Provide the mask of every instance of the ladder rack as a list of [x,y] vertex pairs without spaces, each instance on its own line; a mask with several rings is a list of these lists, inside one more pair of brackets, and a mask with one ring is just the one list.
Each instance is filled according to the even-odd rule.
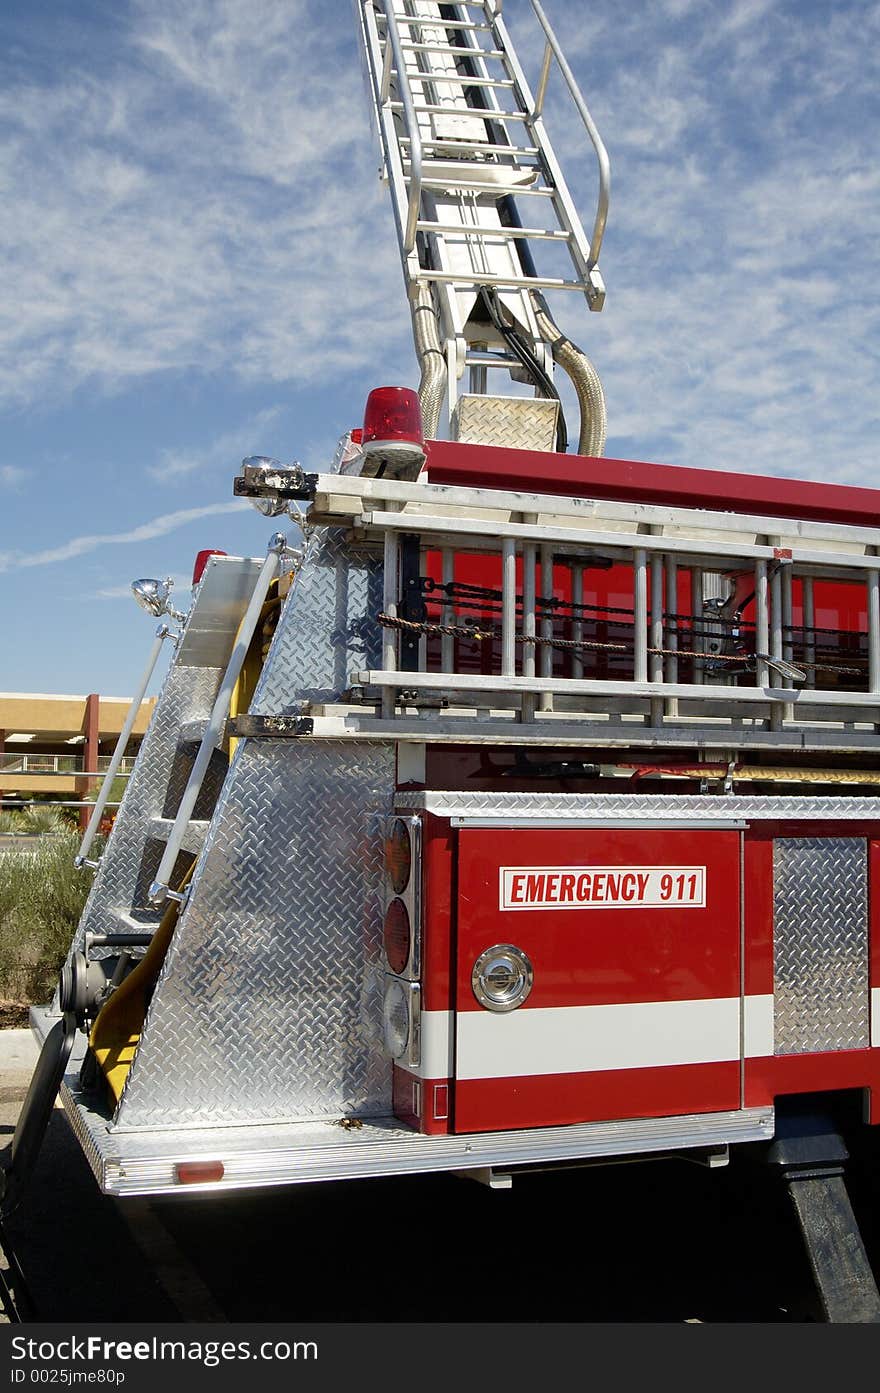
[[[353,542],[382,549],[384,586],[381,612],[366,617],[382,626],[381,666],[361,666],[350,673],[349,701],[310,712],[337,721],[341,733],[416,727],[398,738],[456,738],[487,739],[487,722],[497,722],[497,739],[555,742],[561,725],[573,743],[599,743],[612,734],[631,743],[694,743],[694,729],[714,732],[715,745],[786,744],[793,748],[880,748],[880,529],[688,509],[334,475],[313,478],[312,522],[347,527]],[[835,603],[856,619],[834,625],[826,619]],[[478,562],[482,584],[469,581]]]

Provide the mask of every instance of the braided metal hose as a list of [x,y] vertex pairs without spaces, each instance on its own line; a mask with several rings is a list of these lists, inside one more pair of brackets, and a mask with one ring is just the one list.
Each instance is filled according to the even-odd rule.
[[421,282],[415,289],[411,306],[414,340],[421,371],[419,392],[424,438],[436,439],[446,386],[447,371],[445,358],[440,341],[437,318],[430,286]]
[[596,369],[585,353],[561,332],[551,317],[544,297],[533,292],[531,297],[538,330],[550,345],[554,360],[570,377],[577,395],[580,411],[580,429],[578,453],[585,456],[601,456],[605,446],[607,418],[604,392]]

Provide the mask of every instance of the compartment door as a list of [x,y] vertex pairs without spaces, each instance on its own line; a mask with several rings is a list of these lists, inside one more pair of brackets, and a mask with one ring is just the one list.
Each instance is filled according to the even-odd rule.
[[740,834],[733,830],[666,830],[658,828],[518,828],[514,826],[460,830],[457,901],[455,1130],[464,1132],[738,1109],[741,1095],[741,1004]]

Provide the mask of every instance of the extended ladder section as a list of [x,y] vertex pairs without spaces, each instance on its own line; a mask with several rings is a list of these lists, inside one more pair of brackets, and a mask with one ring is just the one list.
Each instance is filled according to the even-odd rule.
[[348,706],[314,708],[315,732],[385,730],[398,738],[593,744],[767,745],[800,749],[876,748],[880,697],[880,529],[797,520],[379,479],[316,476],[313,520],[350,527],[352,537],[383,548],[384,588],[381,614],[373,615],[383,633],[381,666],[351,672]]
[[[607,213],[610,181],[608,158],[596,127],[539,3],[532,3],[547,42],[536,95],[531,92],[501,16],[501,0],[448,4],[427,0],[359,0],[363,43],[383,158],[383,172],[390,187],[407,292],[412,306],[416,347],[421,360],[428,434],[436,434],[437,383],[445,371],[451,425],[460,438],[477,439],[483,421],[477,407],[464,403],[457,414],[458,380],[469,366],[471,393],[486,394],[488,370],[499,367],[534,385],[543,399],[544,440],[533,440],[534,448],[552,448],[555,423],[552,407],[553,342],[559,338],[541,291],[583,291],[592,310],[601,310],[606,292],[597,266]],[[555,58],[597,155],[599,171],[598,204],[590,237],[586,235],[543,123],[544,97]],[[515,425],[524,430],[524,410]]]

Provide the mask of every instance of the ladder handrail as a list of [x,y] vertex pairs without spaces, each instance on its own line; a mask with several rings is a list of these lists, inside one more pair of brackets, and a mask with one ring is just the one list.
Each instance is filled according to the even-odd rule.
[[279,532],[270,539],[268,554],[263,564],[244,615],[199,748],[154,880],[149,886],[148,897],[151,904],[160,905],[167,899],[183,900],[185,893],[169,890],[170,879],[197,801],[211,757],[219,744],[228,714],[233,689],[242,669],[269,587],[279,568],[281,557],[287,546],[286,538]]
[[610,198],[610,158],[584,98],[539,0],[531,0],[532,6],[546,37],[546,47],[532,115],[537,117],[541,116],[550,68],[550,55],[554,56],[596,153],[599,169],[599,198],[590,247],[589,268],[595,267],[598,261],[607,220]]
[[[403,251],[405,256],[410,254],[415,247],[422,192],[422,143],[414,109],[411,89],[394,8],[393,0],[381,0],[381,5],[386,21],[386,44],[390,44],[398,81],[398,85],[409,142],[409,161],[410,169],[407,219],[403,240]],[[385,56],[380,97],[382,106],[390,100],[390,83],[391,67]]]
[[127,745],[165,639],[170,633],[169,625],[162,623],[157,629],[140,683],[131,703],[99,791],[94,807],[81,843],[74,860],[74,866],[78,869],[85,865],[95,870],[100,863],[87,861],[87,857],[98,828]]

